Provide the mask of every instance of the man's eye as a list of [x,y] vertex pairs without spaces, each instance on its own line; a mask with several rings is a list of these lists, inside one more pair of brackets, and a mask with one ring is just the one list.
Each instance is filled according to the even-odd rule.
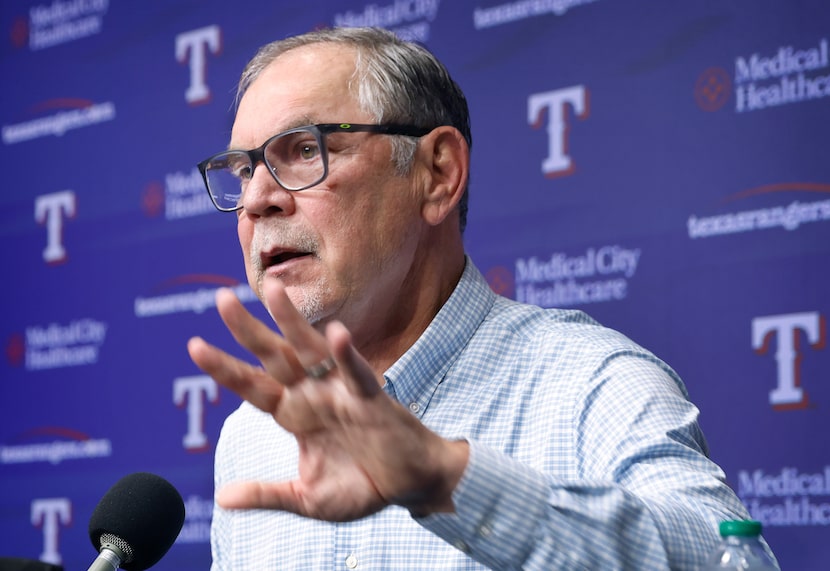
[[299,157],[305,160],[309,160],[315,158],[319,153],[319,149],[316,144],[304,144],[299,147],[298,152]]
[[229,169],[232,174],[237,178],[245,180],[250,178],[252,174],[252,170],[250,164],[240,164],[236,165],[230,165]]

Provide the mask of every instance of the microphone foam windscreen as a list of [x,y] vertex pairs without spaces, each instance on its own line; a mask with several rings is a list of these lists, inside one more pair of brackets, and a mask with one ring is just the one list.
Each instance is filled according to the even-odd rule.
[[89,534],[96,551],[100,551],[102,534],[115,535],[129,545],[133,556],[120,565],[125,571],[143,571],[158,562],[174,543],[183,525],[185,514],[184,504],[180,494],[169,482],[159,476],[149,473],[140,472],[126,476],[117,482],[102,498],[94,510],[89,523]]

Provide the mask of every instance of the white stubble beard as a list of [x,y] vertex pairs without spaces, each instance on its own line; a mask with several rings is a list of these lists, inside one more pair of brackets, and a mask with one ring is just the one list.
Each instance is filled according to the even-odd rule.
[[[265,225],[259,224],[254,226],[254,233],[248,254],[250,266],[254,271],[257,294],[270,314],[271,312],[264,297],[264,282],[267,277],[266,270],[260,255],[261,251],[267,251],[276,244],[289,248],[310,253],[318,257],[319,243],[315,236],[300,227],[287,227],[281,228],[274,224]],[[300,298],[290,296],[291,300],[297,309],[311,324],[323,318],[325,299],[331,288],[324,276],[320,276],[312,281],[299,286],[288,286],[287,289],[299,290]]]

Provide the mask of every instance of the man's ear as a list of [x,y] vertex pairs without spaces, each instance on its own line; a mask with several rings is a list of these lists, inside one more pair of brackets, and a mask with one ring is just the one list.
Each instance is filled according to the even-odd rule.
[[422,200],[422,216],[427,223],[434,226],[442,223],[455,208],[466,189],[468,179],[470,159],[469,146],[460,131],[451,126],[440,126],[421,138],[418,153],[418,160],[425,174]]

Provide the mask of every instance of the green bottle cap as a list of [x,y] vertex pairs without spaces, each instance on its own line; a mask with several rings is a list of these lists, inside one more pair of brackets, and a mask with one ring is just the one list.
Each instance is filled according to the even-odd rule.
[[731,536],[740,536],[744,537],[759,536],[761,533],[762,525],[759,521],[753,520],[727,520],[721,522],[719,526],[720,535],[724,537]]

